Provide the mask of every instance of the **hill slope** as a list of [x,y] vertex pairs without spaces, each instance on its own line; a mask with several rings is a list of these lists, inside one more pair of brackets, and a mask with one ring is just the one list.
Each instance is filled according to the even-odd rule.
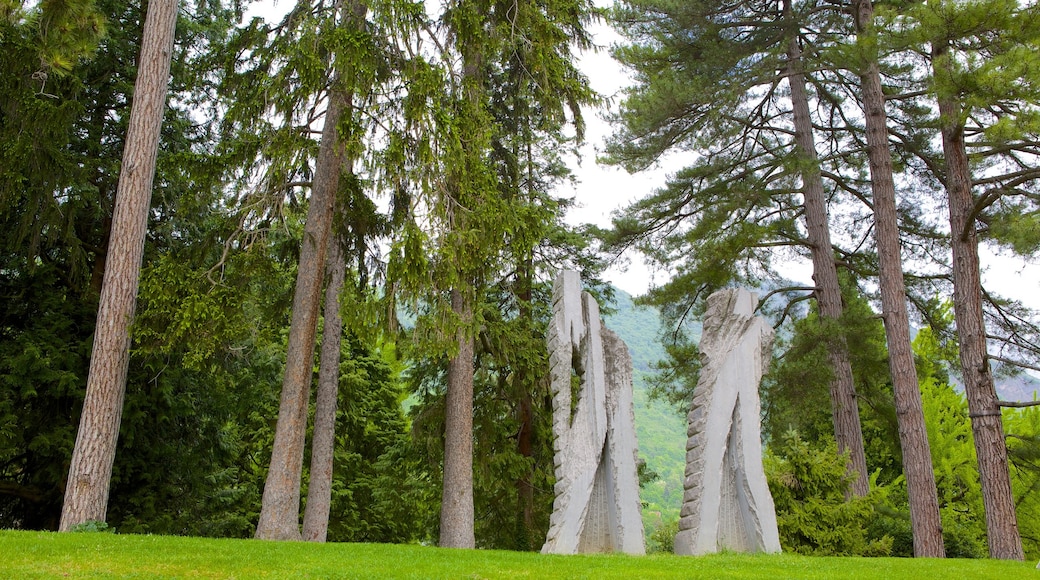
[[641,499],[644,504],[643,519],[648,531],[660,522],[677,519],[682,499],[685,464],[686,424],[685,413],[661,401],[650,401],[647,392],[646,378],[652,373],[651,365],[664,357],[664,351],[659,340],[660,316],[657,310],[649,307],[635,307],[631,295],[615,288],[614,313],[604,317],[606,325],[626,342],[633,360],[633,369],[635,420],[640,456],[659,477],[641,490]]

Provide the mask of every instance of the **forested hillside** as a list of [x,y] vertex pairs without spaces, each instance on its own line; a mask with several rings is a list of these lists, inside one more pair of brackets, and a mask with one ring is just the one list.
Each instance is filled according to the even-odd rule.
[[633,362],[635,417],[640,457],[645,460],[647,468],[657,475],[655,479],[645,484],[641,490],[645,528],[649,531],[662,522],[676,520],[682,503],[686,439],[686,412],[662,400],[650,400],[646,378],[652,371],[651,365],[665,358],[660,341],[661,319],[656,308],[635,305],[630,295],[615,287],[615,300],[610,306],[615,311],[604,317],[608,327],[618,333],[629,347]]

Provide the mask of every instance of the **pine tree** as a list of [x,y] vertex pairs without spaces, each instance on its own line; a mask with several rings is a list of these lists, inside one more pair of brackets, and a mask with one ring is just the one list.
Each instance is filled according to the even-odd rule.
[[[872,186],[875,235],[878,257],[882,315],[885,327],[903,458],[904,472],[906,476],[914,540],[914,554],[918,557],[944,557],[944,549],[935,482],[910,339],[903,273],[891,154],[888,141],[887,118],[876,52],[866,51],[858,71],[861,81],[861,96],[865,123]],[[868,0],[857,0],[850,4],[860,46],[871,46],[874,29],[873,4]]]
[[[713,289],[731,282],[760,283],[763,278],[776,277],[769,260],[785,247],[805,248],[812,259],[815,284],[811,289],[825,319],[838,320],[842,310],[825,190],[810,111],[802,43],[812,43],[812,36],[824,37],[832,16],[812,5],[797,8],[789,1],[780,6],[753,4],[626,2],[615,17],[633,44],[616,49],[617,57],[636,72],[641,85],[631,90],[617,119],[620,128],[608,148],[611,162],[640,170],[668,151],[690,147],[702,155],[695,164],[677,173],[661,191],[633,205],[615,220],[610,246],[636,245],[667,268],[682,263],[681,274],[663,288],[651,291],[650,299],[678,321]],[[854,495],[864,495],[867,490],[866,470],[855,390],[843,337],[839,331],[829,345],[833,378],[830,389],[835,436],[841,450],[849,450]],[[777,94],[785,78],[791,90],[790,110]],[[793,183],[792,175],[801,179],[800,187]],[[803,219],[804,235],[797,225]],[[809,33],[815,27],[824,33]]]
[[177,16],[177,0],[158,0],[150,3],[141,42],[141,53],[122,164],[99,308],[86,395],[68,478],[60,529],[66,531],[87,521],[105,521],[106,517],[112,465],[114,461],[125,390],[130,345],[129,326],[133,319],[144,248],[160,130],[164,112]]
[[[1033,56],[1022,47],[1036,41],[1040,30],[1034,22],[1036,8],[1024,8],[1009,2],[975,2],[961,4],[943,3],[918,4],[900,22],[904,45],[929,65],[931,74],[924,73],[939,110],[938,128],[942,139],[942,155],[930,161],[944,190],[949,214],[953,302],[961,369],[969,409],[985,508],[990,555],[996,558],[1023,559],[1014,504],[1001,413],[990,363],[979,255],[979,234],[995,216],[991,208],[1005,196],[1016,197],[1021,188],[1040,179],[1040,174],[1031,168],[1014,167],[1028,150],[1021,123],[1030,124],[1039,78],[1024,64]],[[986,171],[988,182],[999,184],[975,196],[976,171]],[[1001,170],[1009,165],[1013,168],[1010,175]]]
[[[792,114],[797,152],[803,159],[802,188],[806,227],[816,285],[814,292],[821,317],[835,321],[841,318],[843,309],[837,269],[833,256],[825,194],[813,133],[799,38],[792,34],[787,41],[788,75],[787,79],[791,89]],[[839,453],[848,453],[848,471],[856,477],[851,478],[850,494],[863,497],[869,490],[864,445],[852,369],[845,339],[839,335],[829,347],[829,360],[834,376],[829,387],[835,438]],[[789,21],[793,18],[791,0],[786,0],[784,6],[784,18]]]

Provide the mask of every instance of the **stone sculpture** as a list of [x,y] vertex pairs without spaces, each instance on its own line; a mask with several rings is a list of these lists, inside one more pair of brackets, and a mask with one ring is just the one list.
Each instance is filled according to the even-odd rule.
[[543,553],[565,554],[603,552],[645,553],[637,468],[637,450],[632,395],[632,363],[626,344],[602,324],[597,303],[591,295],[582,291],[580,278],[575,271],[562,271],[555,280],[553,294],[553,318],[548,334],[553,411],[553,422],[556,484],[554,505]]
[[726,550],[745,552],[780,552],[780,546],[774,505],[763,470],[758,386],[766,364],[773,335],[772,328],[760,317],[753,316],[757,298],[745,289],[723,289],[709,296],[699,349],[703,362],[688,419],[688,435],[684,499],[674,546],[675,554],[698,555]]

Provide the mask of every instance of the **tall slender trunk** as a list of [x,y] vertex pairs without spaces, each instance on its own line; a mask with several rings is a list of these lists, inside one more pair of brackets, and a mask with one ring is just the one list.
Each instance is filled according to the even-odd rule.
[[[935,480],[911,345],[902,266],[900,241],[891,156],[888,140],[885,101],[881,86],[879,65],[876,58],[872,58],[860,73],[861,86],[873,196],[875,236],[879,263],[879,283],[901,447],[909,500],[915,557],[945,557]],[[854,0],[852,5],[857,33],[862,37],[872,33],[873,8],[870,0]]]
[[[1018,528],[1000,408],[987,356],[977,238],[973,218],[974,201],[971,194],[971,176],[966,149],[960,103],[953,94],[940,93],[938,97],[943,145],[947,176],[946,187],[948,198],[953,260],[954,309],[963,379],[978,462],[985,513],[989,551],[991,558],[1024,560],[1024,553]],[[950,74],[948,47],[940,42],[933,45],[932,64],[936,78]]]
[[148,4],[141,44],[141,50],[119,180],[105,265],[93,347],[82,414],[70,466],[59,529],[66,532],[79,523],[106,520],[111,475],[116,451],[127,377],[130,343],[129,328],[134,316],[162,121],[169,81],[178,4],[176,0],[152,0]]
[[[517,409],[519,428],[517,439],[517,446],[520,456],[530,464],[516,482],[518,506],[518,548],[522,550],[532,550],[535,546],[533,535],[534,531],[534,465],[533,461],[534,447],[534,422],[532,392],[534,386],[529,383],[533,378],[521,361],[515,375],[516,384],[522,389]],[[532,299],[532,288],[533,266],[531,257],[526,256],[517,276],[517,298],[519,305],[519,317],[533,328]]]
[[452,291],[452,309],[462,322],[457,333],[458,354],[449,360],[446,395],[443,482],[439,546],[444,547],[475,548],[473,486],[473,414],[474,340],[470,327],[473,316],[472,300],[456,289]]
[[300,491],[310,388],[312,378],[315,340],[327,248],[335,198],[343,160],[343,149],[340,145],[337,125],[348,104],[348,95],[338,86],[338,79],[333,79],[315,171],[311,197],[302,240],[300,259],[295,289],[285,372],[270,466],[263,494],[261,511],[256,532],[256,539],[300,540]]
[[[814,270],[815,294],[821,318],[837,321],[843,313],[841,290],[831,244],[826,198],[813,136],[801,51],[797,35],[792,34],[788,41],[788,81],[790,85],[796,146],[802,161],[803,196],[805,209],[805,221]],[[854,474],[849,491],[856,496],[865,496],[869,490],[863,438],[852,370],[844,335],[837,335],[828,345],[828,359],[834,375],[829,386],[835,439],[840,452],[849,454],[847,469],[850,474]],[[785,0],[784,6],[785,18],[791,18],[791,0]]]
[[[459,352],[449,361],[446,397],[443,480],[439,546],[444,547],[475,548],[473,478],[473,402],[474,380],[474,279],[462,262],[465,258],[456,253],[458,282],[451,292],[451,307],[460,323],[456,338]],[[482,55],[474,39],[460,37],[462,58],[462,90],[469,115],[483,108],[484,84],[481,75]],[[481,163],[479,159],[484,153],[471,145],[472,133],[462,135],[464,154],[468,159],[464,166]],[[463,210],[451,209],[451,226],[456,233],[464,232],[469,226]],[[455,182],[453,186],[461,190],[467,177],[465,167],[452,177]],[[484,131],[471,119],[463,119],[460,123],[464,131]],[[471,203],[480,203],[478,199],[471,199]],[[472,6],[467,6],[465,11],[472,11]]]
[[337,236],[329,235],[328,280],[325,293],[324,320],[313,431],[309,486],[303,521],[303,540],[325,543],[328,531],[334,461],[336,412],[339,387],[339,372],[342,332],[339,295],[344,283],[346,266],[341,243]]

